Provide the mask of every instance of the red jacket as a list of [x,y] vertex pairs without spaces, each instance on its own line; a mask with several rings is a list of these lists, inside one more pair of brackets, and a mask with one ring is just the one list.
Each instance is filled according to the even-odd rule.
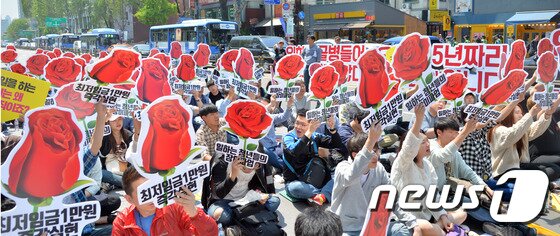
[[[218,235],[218,228],[216,223],[213,218],[204,213],[202,209],[198,208],[198,214],[192,219],[183,209],[183,207],[177,204],[172,204],[160,209],[157,209],[150,230],[152,236],[157,236],[166,235],[170,236],[181,235],[194,235],[213,236]],[[135,206],[133,205],[119,213],[113,224],[112,235],[130,235],[132,236],[147,235],[136,223],[134,213]]]

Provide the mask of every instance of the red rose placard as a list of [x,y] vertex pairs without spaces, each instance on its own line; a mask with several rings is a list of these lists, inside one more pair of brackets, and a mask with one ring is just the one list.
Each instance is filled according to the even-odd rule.
[[511,46],[511,51],[508,58],[507,59],[506,64],[504,68],[504,72],[502,74],[503,78],[507,76],[509,72],[515,69],[523,69],[524,61],[526,54],[525,42],[522,40],[516,40]]
[[237,58],[239,51],[235,49],[230,49],[232,50],[229,50],[223,54],[222,55],[219,60],[221,63],[220,62],[220,67],[225,70],[230,72],[234,72],[233,67],[233,63]]
[[83,54],[80,56],[80,57],[84,59],[86,62],[86,63],[90,63],[92,59],[92,58],[91,54],[87,53]]
[[282,57],[276,64],[276,73],[281,79],[288,80],[293,79],[300,75],[305,66],[305,62],[301,56],[302,55],[296,54],[292,54]]
[[54,47],[53,52],[56,56],[56,57],[60,57],[62,54],[62,53],[61,49],[57,48],[55,48]]
[[242,101],[238,101],[230,105],[227,109],[225,119],[229,126],[235,134],[245,139],[249,138],[256,139],[272,125],[272,118],[267,113],[265,107],[258,102],[247,100]]
[[59,90],[55,98],[56,105],[62,107],[68,108],[74,111],[77,119],[82,119],[95,113],[95,103],[86,102],[81,99],[81,94],[75,91],[74,92],[73,84],[69,84],[65,86],[60,90]]
[[12,50],[16,51],[16,47],[12,44],[8,44],[6,47],[7,50]]
[[26,68],[20,63],[16,63],[12,65],[11,64],[10,69],[11,71],[17,73],[21,74],[25,74],[26,70]]
[[108,52],[106,51],[101,51],[99,54],[99,59],[102,59],[108,56]]
[[309,72],[308,70],[310,76],[312,76],[315,71],[322,66],[321,63],[315,62],[313,63],[309,66]]
[[403,38],[403,39],[393,54],[392,66],[396,77],[407,81],[418,79],[422,74],[422,72],[426,70],[429,64],[430,46],[430,39],[417,33],[412,33]]
[[74,58],[75,56],[75,54],[71,52],[67,52],[62,55],[64,57]]
[[181,45],[180,42],[176,41],[172,41],[174,42],[171,42],[171,48],[169,54],[173,59],[178,59],[182,53]]
[[195,79],[196,75],[195,68],[195,62],[192,56],[188,54],[183,54],[185,55],[181,55],[179,63],[177,68],[176,69],[176,76],[180,79],[184,81],[190,81],[194,79]]
[[158,59],[154,58],[146,58],[142,60],[141,73],[137,81],[136,87],[139,99],[144,102],[150,103],[156,100],[157,98],[171,94],[171,90],[168,79],[168,70],[161,63]]
[[43,74],[45,65],[48,63],[49,59],[48,55],[42,54],[36,54],[28,58],[26,65],[30,73],[39,76]]
[[454,100],[462,96],[463,92],[466,87],[468,83],[468,81],[464,74],[459,72],[455,72],[447,76],[447,82],[442,86],[441,91],[442,94],[444,98],[450,100]]
[[34,110],[27,115],[25,124],[28,128],[28,132],[24,133],[20,146],[13,150],[10,156],[13,156],[9,164],[9,169],[8,186],[11,194],[21,198],[43,199],[60,195],[71,189],[74,183],[76,183],[80,175],[80,146],[83,137],[82,132],[72,118],[72,113],[68,111],[57,108],[50,108],[48,109]]
[[56,54],[53,52],[50,51],[45,54],[51,59],[57,58]]
[[154,55],[153,56],[153,57],[159,59],[163,65],[167,68],[169,68],[171,64],[170,65],[171,57],[167,55],[164,53],[158,53]]
[[18,54],[17,53],[15,50],[6,50],[0,54],[1,62],[4,63],[10,63],[15,61],[17,57]]
[[558,68],[558,63],[555,58],[553,53],[549,51],[545,51],[539,58],[537,62],[537,73],[540,80],[544,83],[549,83],[555,80],[557,74]]
[[357,95],[360,101],[360,105],[364,108],[369,108],[379,103],[386,95],[389,85],[389,78],[387,74],[385,66],[386,64],[385,58],[376,50],[369,50],[362,55],[358,61],[358,65],[361,72],[361,76],[357,91]]
[[36,54],[43,54],[44,52],[44,50],[40,48],[37,48],[36,50]]
[[554,46],[549,38],[543,38],[539,41],[537,49],[537,54],[539,57],[544,53],[548,51],[554,53]]
[[201,67],[205,66],[209,64],[209,60],[211,55],[210,47],[206,44],[204,43],[200,43],[196,51],[193,56],[194,59],[197,67]]
[[109,56],[98,61],[94,64],[89,72],[90,77],[96,79],[101,82],[108,83],[120,83],[128,80],[135,69],[140,66],[140,54],[132,50],[122,49],[114,49]]
[[86,64],[87,66],[86,60],[80,57],[76,57],[74,58],[73,58],[76,62],[77,63],[81,66],[82,70],[82,72],[80,78],[80,79],[83,78],[86,74]]
[[513,93],[516,90],[523,85],[524,81],[528,74],[522,69],[515,69],[510,72],[506,77],[497,83],[488,88],[481,96],[481,100],[486,104],[491,105],[497,105],[502,103],[506,101]]
[[339,78],[338,84],[339,86],[345,83],[347,78],[348,70],[349,70],[347,64],[346,66],[342,60],[336,60],[332,62],[329,64],[335,68],[340,77]]
[[400,84],[401,84],[401,80],[397,79],[394,75],[395,74],[390,74],[389,77],[389,82],[395,82],[397,83],[393,85],[387,94],[384,98],[383,101],[388,101],[395,95],[399,92]]
[[45,68],[45,77],[53,86],[58,87],[62,87],[62,86],[75,81],[81,76],[82,70],[81,66],[77,63],[71,58],[63,57],[59,57],[49,61]]
[[150,51],[149,55],[148,56],[148,57],[152,57],[160,52],[159,51],[157,48],[152,48]]
[[326,65],[316,70],[312,76],[310,80],[310,90],[313,94],[313,95],[319,99],[324,99],[332,95],[333,91],[337,84],[339,79],[339,76],[334,67],[329,65]]
[[247,80],[251,80],[253,77],[253,73],[255,64],[254,59],[252,54],[248,49],[244,48],[240,48],[239,51],[237,58],[234,63],[235,71],[236,74],[242,79]]
[[147,116],[150,125],[148,131],[143,139],[141,150],[141,154],[143,167],[148,173],[156,173],[160,171],[165,171],[175,167],[186,159],[193,146],[191,134],[189,131],[189,123],[191,116],[184,105],[177,99],[168,100],[162,99],[153,103],[147,109]]

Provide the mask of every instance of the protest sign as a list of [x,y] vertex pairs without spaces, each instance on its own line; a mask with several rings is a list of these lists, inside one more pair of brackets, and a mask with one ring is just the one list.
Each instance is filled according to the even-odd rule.
[[[202,69],[203,67],[208,65],[210,60],[211,52],[209,45],[208,45],[204,43],[199,43],[197,47],[197,49],[193,55],[193,58],[196,63],[197,68],[198,68]],[[204,77],[199,77],[202,78]]]
[[44,77],[47,81],[51,83],[51,86],[56,87],[61,87],[69,83],[77,81],[80,78],[82,78],[82,66],[73,59],[64,57],[61,57],[52,59],[45,65],[44,70]]
[[[221,142],[216,142],[215,149],[218,154],[224,155],[224,160],[228,163],[233,162],[235,157],[240,157],[244,158],[242,161],[245,166],[249,168],[254,168],[257,163],[266,164],[268,161],[268,155],[260,153],[255,150],[253,151],[249,150],[245,150],[239,145],[230,144]],[[250,144],[248,146],[251,148],[256,147]]]
[[306,115],[307,119],[318,119],[322,117],[325,122],[328,117],[328,115],[332,109],[337,109],[339,108],[334,108],[333,99],[330,98],[333,94],[336,87],[339,79],[339,75],[334,66],[326,65],[322,66],[315,71],[310,79],[310,86],[309,90],[312,95],[310,98],[311,99],[320,101],[320,108],[315,110],[308,111]]
[[29,73],[37,78],[39,78],[44,75],[44,70],[45,66],[48,62],[50,59],[47,55],[38,53],[36,54],[31,56],[27,59],[26,64],[27,69]]
[[470,104],[464,109],[464,113],[468,114],[467,120],[468,119],[476,118],[479,123],[485,123],[489,121],[495,121],[500,115],[500,113],[501,112],[484,107],[483,108],[481,103],[477,103],[479,104]]
[[513,92],[511,96],[508,98],[507,102],[509,103],[514,101],[518,99],[519,99],[520,96],[525,96],[524,91],[525,93],[525,87],[523,86],[521,86]]
[[231,86],[234,86],[236,94],[243,98],[250,98],[249,93],[256,95],[259,93],[259,88],[250,84],[243,80],[240,80],[236,78],[231,78],[230,81],[231,82]]
[[[338,114],[339,108],[339,106],[329,106],[320,108],[316,109],[313,109],[306,112],[306,119],[310,120],[319,119],[326,121],[330,116],[334,114]],[[328,100],[330,101],[327,101],[327,106],[328,105],[332,104],[332,100]]]
[[[361,55],[366,51],[372,49],[379,48],[383,52],[391,46],[384,45],[370,44],[336,44],[332,45],[328,44],[317,45],[322,51],[321,62],[330,63],[339,60],[343,61],[348,67],[348,76],[347,78],[348,82],[354,83],[358,81],[360,77],[360,73],[358,69],[358,60]],[[296,54],[301,55],[306,45],[288,45],[286,48],[286,55]],[[312,73],[311,64],[309,70],[310,76]]]
[[171,95],[171,88],[169,83],[168,72],[167,68],[163,66],[158,59],[150,58],[146,58],[142,60],[141,71],[140,75],[136,82],[136,87],[132,90],[142,102],[150,103],[163,96]]
[[1,81],[2,98],[1,99],[2,117],[1,121],[4,122],[15,119],[23,115],[31,109],[43,106],[48,93],[50,84],[47,82],[31,78],[27,76],[4,70],[2,70]]
[[300,55],[296,54],[288,55],[283,57],[276,63],[274,80],[277,84],[269,87],[269,94],[276,94],[277,101],[285,101],[294,94],[299,92],[300,86],[293,87],[295,86],[294,80],[299,78],[303,76],[303,72],[305,68],[305,63],[303,59]]
[[[146,71],[146,65],[142,62],[141,64],[141,55],[137,52],[131,49],[124,49],[118,48],[112,50],[108,56],[104,57],[88,67],[87,70],[89,77],[101,83],[115,84],[126,83],[132,83],[131,78],[136,70],[141,67]],[[150,59],[157,60],[163,66],[158,58],[152,58]]]
[[384,127],[391,124],[396,124],[397,120],[401,115],[400,107],[404,100],[404,94],[398,93],[389,100],[385,102],[376,110],[370,108],[370,114],[366,118],[362,120],[361,124],[363,131],[368,131],[375,123],[380,122],[383,128]]
[[542,108],[545,109],[551,107],[553,103],[558,97],[558,93],[552,92],[535,92],[533,96],[533,101]]
[[389,228],[390,219],[391,211],[386,207],[389,197],[389,192],[383,192],[378,195],[374,195],[371,199],[370,203],[363,226],[362,225],[362,230],[360,235],[364,236],[375,235],[387,235]]
[[457,99],[463,97],[464,92],[468,82],[467,78],[465,77],[463,73],[455,72],[446,75],[447,80],[441,88],[441,93],[444,99],[452,102],[452,108],[456,108],[460,106],[457,104]]
[[153,58],[155,58],[159,59],[164,66],[169,69],[171,65],[171,57],[168,55],[164,53],[155,53],[157,54],[153,55]]
[[433,102],[438,100],[442,96],[441,91],[441,87],[446,83],[447,79],[444,73],[439,75],[439,76],[430,81],[432,77],[430,76],[427,77],[427,87],[421,84],[418,91],[404,102],[403,106],[408,110],[413,110],[414,107],[421,103],[427,107]]
[[222,128],[223,129],[239,138],[239,144],[235,146],[230,146],[227,144],[222,143],[223,146],[219,152],[217,144],[216,147],[218,152],[228,155],[239,155],[244,165],[250,168],[254,167],[255,162],[266,164],[268,158],[265,158],[262,153],[257,153],[258,141],[267,134],[272,125],[272,117],[267,113],[266,109],[261,103],[250,100],[237,100],[229,105],[226,110],[225,119],[227,123],[227,126]]
[[96,103],[102,99],[104,104],[111,106],[116,104],[119,100],[124,99],[128,99],[130,95],[130,91],[127,90],[114,88],[113,85],[105,86],[99,85],[95,80],[89,80],[84,82],[77,82],[70,84],[74,91],[80,94],[83,101],[91,103]]
[[254,78],[255,64],[253,55],[251,51],[245,48],[240,48],[237,57],[233,63],[232,62],[233,69],[237,78],[244,80],[253,80]]
[[528,74],[524,70],[520,69],[515,69],[508,73],[508,74],[505,78],[486,89],[481,93],[481,101],[488,105],[497,105],[505,102],[511,97],[514,92],[524,86],[524,81]]
[[353,101],[352,99],[355,95],[356,97],[356,89],[350,89],[347,86],[343,85],[343,87],[339,87],[335,93],[332,97],[334,103],[337,104],[345,104]]
[[[94,184],[93,180],[84,175],[82,158],[84,154],[84,143],[83,130],[78,126],[74,112],[66,108],[54,107],[43,107],[30,110],[25,116],[23,137],[10,153],[2,167],[2,194],[14,200],[17,206],[8,211],[2,212],[2,234],[11,235],[39,235],[44,232],[51,234],[61,233],[69,235],[80,235],[85,226],[96,221],[100,216],[100,205],[98,201],[76,203],[67,205],[62,202],[64,198],[85,187]],[[60,140],[61,136],[65,140]]]
[[[180,96],[172,95],[158,98],[145,108],[141,113],[142,126],[140,133],[137,150],[133,154],[130,161],[140,174],[149,180],[139,186],[137,190],[138,200],[140,204],[152,202],[159,208],[174,202],[175,192],[179,190],[181,186],[188,185],[191,190],[201,190],[201,180],[209,174],[209,162],[203,162],[199,165],[189,167],[190,161],[196,156],[201,154],[205,147],[194,146],[195,140],[195,133],[192,124],[192,113]],[[188,173],[194,171],[194,174]]]
[[265,70],[264,68],[260,67],[258,67],[254,72],[254,79],[256,80],[260,80],[264,78]]

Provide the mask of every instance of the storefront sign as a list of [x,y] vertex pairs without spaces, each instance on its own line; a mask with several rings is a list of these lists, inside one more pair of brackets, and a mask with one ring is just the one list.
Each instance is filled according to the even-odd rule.
[[445,16],[449,16],[449,12],[446,10],[430,10],[430,16],[429,21],[434,22],[440,22],[445,23]]
[[439,0],[429,0],[429,10],[437,10],[438,8],[438,6]]
[[450,31],[451,29],[451,20],[449,14],[445,14],[447,15],[444,15],[443,20],[443,30],[446,31]]
[[315,20],[330,19],[350,18],[362,18],[366,16],[366,14],[365,10],[359,10],[357,11],[337,12],[330,13],[326,13],[314,14],[313,16]]

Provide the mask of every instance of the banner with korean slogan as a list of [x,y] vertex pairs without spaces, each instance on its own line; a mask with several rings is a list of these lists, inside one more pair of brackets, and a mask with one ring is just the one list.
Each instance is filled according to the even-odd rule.
[[1,70],[1,94],[2,92],[1,104],[2,112],[1,121],[4,122],[18,118],[31,109],[43,106],[50,88],[50,83],[32,78],[27,76],[4,70]]
[[276,101],[285,101],[294,94],[299,93],[300,87],[295,85],[295,80],[303,77],[303,72],[305,68],[305,62],[301,56],[297,54],[291,54],[283,57],[276,63],[275,74],[273,80],[277,83],[274,85],[270,85],[268,93],[271,94],[276,94]]
[[58,107],[42,107],[28,111],[25,116],[23,137],[10,153],[2,167],[2,194],[15,201],[16,205],[12,210],[2,212],[2,235],[40,235],[44,233],[51,234],[80,235],[86,225],[93,223],[100,217],[100,205],[98,201],[81,202],[72,204],[65,204],[68,198],[79,201],[73,194],[79,194],[82,189],[95,183],[91,178],[85,177],[83,159],[85,154],[84,145],[84,132],[78,124],[74,112],[70,109]]
[[217,153],[225,155],[224,160],[229,163],[233,162],[235,158],[239,157],[244,165],[249,168],[255,168],[258,162],[262,165],[268,163],[268,155],[258,152],[257,150],[259,143],[257,142],[268,133],[272,125],[272,118],[268,113],[264,105],[256,101],[248,100],[239,100],[230,104],[227,108],[225,116],[227,127],[221,127],[223,129],[239,138],[239,142],[237,145],[220,142],[216,142],[216,149]]
[[140,174],[149,180],[139,186],[137,190],[139,204],[153,202],[157,208],[161,208],[174,202],[175,193],[183,186],[187,186],[193,193],[201,191],[202,180],[210,174],[210,166],[208,161],[199,162],[195,165],[191,165],[191,160],[204,151],[205,147],[194,146],[196,137],[192,123],[193,112],[177,94],[158,98],[145,108],[141,113],[142,126],[136,150],[134,150],[130,161]]

